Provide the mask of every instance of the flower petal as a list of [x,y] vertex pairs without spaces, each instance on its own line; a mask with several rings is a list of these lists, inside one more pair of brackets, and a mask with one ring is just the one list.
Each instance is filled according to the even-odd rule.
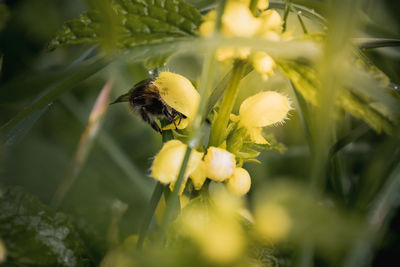
[[291,108],[289,99],[285,96],[277,92],[272,91],[268,91],[259,93],[248,98],[241,104],[239,112],[240,120],[241,124],[247,128],[258,127],[264,127],[281,121],[286,118],[288,112]]
[[177,111],[183,114],[191,121],[193,120],[197,110],[200,99],[200,95],[189,80],[182,76],[181,75],[169,72],[162,72],[157,78],[154,83],[158,89],[160,94],[162,98],[166,103]]
[[[153,177],[162,183],[166,184],[175,182],[179,173],[183,160],[186,150],[187,146],[178,140],[172,140],[167,142],[166,142],[160,151],[156,156],[153,162],[151,170],[152,170],[152,177]],[[197,152],[199,151],[192,150],[187,167],[185,173],[185,179],[194,171],[201,160],[203,153]]]

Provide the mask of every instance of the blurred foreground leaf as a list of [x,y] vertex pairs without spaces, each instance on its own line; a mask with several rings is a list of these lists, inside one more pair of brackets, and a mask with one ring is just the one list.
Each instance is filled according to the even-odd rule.
[[94,141],[98,134],[107,109],[108,104],[109,100],[109,95],[112,88],[113,80],[109,79],[103,88],[98,96],[88,119],[87,127],[81,136],[75,155],[71,169],[69,175],[65,177],[63,181],[59,185],[55,192],[53,202],[53,206],[57,208],[64,198],[77,179],[82,167],[85,163],[90,152]]
[[92,43],[103,43],[112,45],[116,48],[127,48],[141,45],[145,45],[170,41],[178,38],[194,36],[201,22],[201,15],[195,8],[180,0],[163,0],[159,1],[147,0],[118,0],[114,1],[104,0],[95,4],[91,10],[84,14],[79,18],[67,22],[50,43],[48,49],[54,49],[60,46],[75,44]]
[[42,93],[34,102],[19,112],[18,114],[5,124],[0,127],[4,131],[5,135],[9,135],[8,133],[13,130],[14,127],[23,120],[35,113],[40,111],[43,108],[50,104],[58,97],[64,92],[73,88],[79,83],[92,75],[96,73],[103,68],[108,65],[108,61],[103,59],[98,59],[97,61],[86,64],[82,64],[78,67],[76,67],[75,71],[68,77],[54,84],[49,88]]
[[86,249],[85,245],[69,220],[64,214],[58,213],[54,213],[51,209],[44,205],[35,197],[26,193],[21,189],[17,188],[13,188],[5,191],[3,196],[0,199],[0,233],[5,243],[9,259],[16,264],[41,266],[39,265],[54,266],[89,266],[90,262],[86,254]]

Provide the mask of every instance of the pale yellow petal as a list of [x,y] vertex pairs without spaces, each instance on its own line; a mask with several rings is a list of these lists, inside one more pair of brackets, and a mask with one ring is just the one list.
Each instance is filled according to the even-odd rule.
[[248,98],[241,104],[239,112],[240,120],[241,124],[248,128],[258,127],[262,127],[270,125],[282,121],[286,118],[287,114],[291,108],[289,99],[285,96],[277,92],[272,91],[268,91],[259,93]]
[[[171,140],[164,144],[160,152],[156,155],[151,168],[152,172],[152,177],[156,179],[162,183],[166,184],[175,182],[179,173],[187,146],[178,140]],[[185,178],[187,178],[197,167],[202,158],[203,154],[195,150],[192,150],[187,167],[185,173]]]
[[200,99],[200,95],[189,80],[182,76],[181,75],[169,72],[162,72],[157,78],[154,82],[158,89],[163,100],[170,106],[187,117],[189,121],[193,120],[197,110]]

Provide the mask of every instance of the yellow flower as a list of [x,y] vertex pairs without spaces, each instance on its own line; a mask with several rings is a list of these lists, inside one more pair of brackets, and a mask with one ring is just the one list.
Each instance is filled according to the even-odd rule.
[[217,10],[212,10],[204,17],[204,21],[200,26],[200,27],[199,31],[201,36],[206,37],[210,36],[213,32],[215,27],[216,11]]
[[205,164],[207,177],[216,182],[221,182],[229,178],[233,173],[234,169],[236,165],[235,156],[229,152],[224,149],[211,146],[208,148],[207,153],[204,159]]
[[256,224],[255,224],[257,232],[264,238],[274,243],[280,241],[286,237],[291,229],[292,225],[292,222],[289,215],[285,209],[280,205],[273,203],[265,203],[257,206],[255,212]]
[[287,114],[291,109],[290,101],[287,97],[277,92],[271,91],[267,91],[259,93],[248,98],[241,104],[239,111],[239,116],[231,115],[231,121],[239,121],[239,125],[246,128],[251,140],[258,144],[266,144],[268,143],[262,135],[262,127],[268,126],[282,121],[286,118]]
[[231,196],[226,194],[222,195],[218,194],[216,201],[213,201],[213,205],[207,206],[194,202],[186,207],[182,212],[178,221],[181,231],[197,244],[201,253],[209,260],[218,264],[230,266],[229,264],[236,260],[241,258],[246,246],[246,241],[244,237],[244,233],[240,223],[237,219],[237,206],[231,204],[235,203]]
[[261,22],[256,18],[252,14],[247,5],[239,2],[228,2],[225,8],[224,13],[222,17],[222,30],[224,34],[228,36],[245,37],[250,37],[254,35],[258,30],[260,26]]
[[[167,104],[177,111],[181,113],[188,118],[176,121],[177,127],[179,129],[183,129],[187,127],[192,121],[196,114],[200,98],[199,94],[190,81],[181,75],[169,72],[162,72],[157,78],[154,83],[158,89],[162,99]],[[166,129],[175,129],[175,124],[171,124],[163,128]]]
[[251,179],[249,174],[245,169],[238,167],[236,168],[235,168],[232,176],[227,180],[227,184],[226,184],[229,191],[235,194],[240,196],[245,194],[250,190],[251,184]]
[[273,59],[267,53],[263,52],[257,52],[252,56],[252,60],[253,66],[257,72],[261,75],[263,79],[267,79],[268,77],[273,75],[274,73],[273,69],[274,69],[276,65]]
[[[172,140],[165,143],[159,153],[156,155],[151,168],[152,173],[152,177],[165,184],[171,183],[174,184],[176,180],[180,170],[186,150],[187,146],[178,140]],[[203,154],[195,150],[192,150],[187,167],[185,173],[185,181],[189,175],[195,171],[202,158]]]
[[221,47],[223,48],[219,48],[216,52],[216,57],[218,61],[223,61],[235,58],[243,59],[247,59],[251,52],[249,48],[239,48],[225,47]]
[[277,11],[273,9],[269,9],[269,10],[264,11],[260,14],[259,18],[261,22],[260,21],[260,25],[259,32],[261,33],[269,31],[281,32],[283,23],[283,21],[280,15]]

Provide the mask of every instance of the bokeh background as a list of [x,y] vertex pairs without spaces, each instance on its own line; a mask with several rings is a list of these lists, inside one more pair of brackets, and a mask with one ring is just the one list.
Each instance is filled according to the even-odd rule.
[[[128,206],[119,223],[119,235],[122,240],[136,233],[154,184],[148,173],[152,159],[162,145],[161,137],[139,118],[131,113],[126,105],[120,104],[109,107],[98,135],[76,180],[59,210],[71,217],[89,248],[92,262],[99,263],[109,247],[109,230],[115,216],[115,206],[124,203]],[[22,128],[11,141],[5,137],[0,149],[0,186],[2,190],[16,186],[33,195],[46,205],[50,205],[57,186],[70,172],[81,135],[85,129],[90,112],[100,91],[110,75],[115,79],[111,94],[112,99],[129,90],[135,83],[151,76],[151,72],[141,63],[117,61],[83,82],[70,85],[74,88],[68,91],[50,105],[37,117],[31,119],[30,127]],[[73,46],[49,52],[46,48],[47,44],[65,21],[77,17],[88,8],[84,0],[20,0],[8,1],[0,0],[0,125],[4,124],[43,92],[67,76],[70,66],[88,50],[89,46]],[[342,150],[340,155],[344,174],[344,196],[338,196],[332,193],[334,184],[328,184],[326,194],[340,202],[344,210],[352,210],[362,200],[365,208],[384,182],[394,163],[399,161],[399,142],[394,138],[368,130],[358,139]],[[245,163],[252,177],[252,189],[249,195],[249,202],[253,200],[253,189],[267,187],[275,182],[284,180],[299,183],[306,183],[310,173],[309,150],[298,115],[294,109],[283,125],[271,127],[266,131],[275,133],[277,139],[287,147],[284,153],[269,151],[263,152],[259,158],[261,163]],[[355,37],[400,38],[400,3],[396,0],[365,0],[363,6],[362,23]],[[399,197],[387,233],[381,237],[373,254],[373,266],[389,266],[389,260],[396,259],[400,251]],[[363,51],[376,65],[390,77],[392,83],[400,85],[400,48],[388,47]],[[253,73],[244,79],[239,97],[240,101],[259,91],[277,88],[290,97],[292,93],[285,80],[279,73],[266,82]],[[202,55],[190,53],[178,54],[168,61],[165,69],[182,74],[197,83],[202,64]],[[294,1],[325,15],[323,0]],[[201,0],[187,0],[193,5],[202,9],[210,5],[213,1]],[[364,123],[350,118],[347,123],[355,127]],[[297,22],[294,18],[289,20],[289,27],[298,28]],[[311,21],[305,20],[307,26],[318,28]],[[220,70],[221,77],[225,70],[223,65]]]

